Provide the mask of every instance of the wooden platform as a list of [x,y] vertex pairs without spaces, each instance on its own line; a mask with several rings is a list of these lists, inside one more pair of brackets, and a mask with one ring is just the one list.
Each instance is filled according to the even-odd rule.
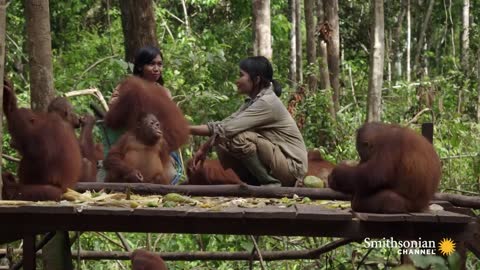
[[214,234],[237,234],[335,237],[356,238],[360,239],[367,237],[375,238],[390,237],[401,239],[439,239],[447,237],[459,240],[471,238],[475,219],[469,216],[442,210],[428,213],[416,213],[391,215],[360,213],[354,213],[348,210],[327,209],[321,206],[295,205],[288,207],[269,206],[260,208],[250,208],[232,207],[216,210],[193,207],[159,208],[135,208],[105,207],[74,205],[64,206],[45,206],[25,205],[23,206],[0,206],[0,242],[7,242],[24,236],[58,230],[67,231],[107,231],[130,232],[187,233]]
[[[36,251],[42,245],[36,242],[35,235],[57,231],[94,231],[178,233],[271,235],[299,236],[340,237],[347,243],[351,241],[361,241],[366,237],[381,238],[437,240],[447,237],[459,241],[464,241],[478,238],[480,233],[479,225],[466,208],[457,208],[446,202],[436,202],[455,212],[442,210],[425,213],[415,213],[390,215],[352,212],[351,210],[334,209],[315,204],[269,205],[253,208],[230,206],[223,208],[203,208],[198,206],[156,207],[139,208],[102,206],[68,203],[36,204],[26,202],[17,207],[6,203],[0,205],[0,243],[10,242],[19,239],[23,239],[23,269],[30,270],[36,269]],[[479,257],[480,248],[470,242],[466,242],[468,248]],[[126,206],[132,206],[128,199]]]

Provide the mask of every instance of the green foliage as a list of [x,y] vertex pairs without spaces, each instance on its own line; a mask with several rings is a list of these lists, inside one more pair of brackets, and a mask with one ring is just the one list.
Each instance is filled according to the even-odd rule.
[[461,266],[461,259],[459,254],[456,252],[445,258],[438,256],[432,256],[412,255],[408,256],[413,260],[415,266],[422,269],[445,270],[458,270],[462,269]]

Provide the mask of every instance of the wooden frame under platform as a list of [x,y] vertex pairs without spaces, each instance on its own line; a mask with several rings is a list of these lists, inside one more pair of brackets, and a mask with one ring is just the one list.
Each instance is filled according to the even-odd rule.
[[[221,209],[212,209],[186,206],[170,208],[130,208],[90,206],[60,203],[52,206],[30,204],[20,206],[0,205],[0,243],[23,238],[24,270],[35,269],[35,258],[36,254],[35,235],[56,231],[138,232],[177,233],[263,235],[337,237],[361,241],[365,237],[405,239],[439,240],[446,237],[460,241],[468,241],[480,235],[478,222],[474,217],[465,214],[469,209],[456,207],[447,202],[438,202],[445,209],[426,213],[388,214],[355,213],[347,209],[332,209],[317,205],[268,206],[260,208],[251,208],[229,207]],[[288,188],[280,188],[275,196],[294,196]],[[312,189],[296,188],[297,193],[310,192],[313,198]],[[271,188],[253,187],[254,190],[268,193]],[[123,184],[124,189],[135,190],[136,185]],[[324,195],[330,198],[335,197],[335,193],[328,195],[329,190],[325,188]],[[183,186],[178,188],[188,190],[196,187]],[[170,189],[173,187],[154,185],[158,188]],[[113,186],[96,183],[97,188],[101,185],[105,188]],[[251,187],[231,187],[250,190]]]

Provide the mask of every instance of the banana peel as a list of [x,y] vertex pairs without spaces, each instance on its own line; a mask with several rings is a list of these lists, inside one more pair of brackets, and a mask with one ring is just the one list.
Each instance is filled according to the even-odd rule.
[[163,198],[163,202],[170,202],[183,203],[188,204],[195,205],[199,203],[198,201],[191,198],[190,197],[181,195],[177,193],[167,193]]

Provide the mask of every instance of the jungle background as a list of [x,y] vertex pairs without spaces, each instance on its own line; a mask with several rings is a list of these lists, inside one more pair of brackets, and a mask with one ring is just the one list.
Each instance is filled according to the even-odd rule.
[[[126,15],[122,10],[147,5],[153,17],[154,38],[163,53],[165,86],[171,90],[175,100],[192,124],[200,124],[210,120],[220,120],[236,110],[243,100],[236,92],[235,81],[239,73],[238,64],[241,59],[259,53],[269,55],[274,66],[275,78],[285,87],[281,98],[293,113],[300,127],[308,148],[318,148],[327,160],[334,162],[357,158],[354,139],[355,131],[364,121],[373,120],[406,125],[418,130],[422,122],[434,122],[434,145],[443,163],[443,173],[440,191],[470,195],[480,195],[480,26],[480,0],[400,0],[396,1],[278,0],[183,0],[127,1],[123,0],[19,1],[6,1],[5,70],[5,77],[13,81],[21,107],[36,103],[40,110],[42,97],[32,95],[34,91],[48,91],[32,82],[28,43],[28,8],[40,1],[49,6],[51,39],[52,89],[56,95],[85,88],[97,87],[108,101],[115,86],[130,72],[129,55],[135,45],[127,45],[128,41],[146,31],[142,26],[128,32],[122,22]],[[265,267],[255,263],[255,268],[276,269],[381,269],[400,263],[394,249],[369,250],[360,244],[352,244],[321,256],[319,260],[266,262]],[[158,251],[251,251],[253,243],[248,236],[209,235],[125,234],[131,247]],[[284,237],[261,237],[259,243],[261,249],[272,250],[314,248],[331,241],[326,238]],[[170,269],[248,269],[249,262],[215,261],[195,261],[191,262],[168,262]],[[82,234],[80,245],[83,250],[122,250],[108,239],[114,234]],[[128,261],[81,261],[76,262],[77,269],[129,269]],[[439,269],[458,269],[454,259],[423,257],[413,261]],[[87,97],[71,98],[78,113],[89,112],[89,103],[97,100]],[[182,149],[185,159],[189,158],[202,142],[201,138],[194,138]],[[12,156],[17,154],[10,148],[8,132],[3,135],[3,153]],[[466,263],[467,269],[480,269],[480,262],[470,254]],[[258,30],[261,23],[267,23],[271,33],[266,40]],[[14,171],[16,163],[3,159],[3,170]],[[267,10],[271,20],[265,21]],[[380,39],[382,46],[375,46]]]

